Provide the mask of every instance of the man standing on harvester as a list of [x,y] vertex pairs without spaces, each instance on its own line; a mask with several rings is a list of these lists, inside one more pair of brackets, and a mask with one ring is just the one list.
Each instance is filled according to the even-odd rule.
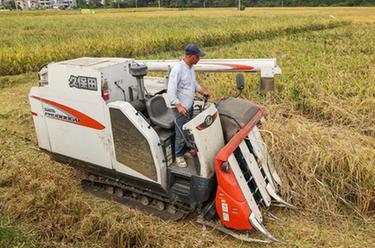
[[185,55],[181,61],[175,66],[172,69],[169,76],[168,89],[167,91],[169,100],[174,110],[175,121],[176,125],[175,132],[175,148],[176,162],[177,166],[184,168],[188,166],[184,158],[184,155],[188,157],[196,151],[187,151],[187,147],[182,132],[182,126],[192,118],[193,110],[193,104],[196,91],[203,96],[208,97],[208,94],[202,90],[200,86],[196,81],[195,73],[193,65],[197,64],[201,57],[206,56],[195,44],[190,44],[185,47]]

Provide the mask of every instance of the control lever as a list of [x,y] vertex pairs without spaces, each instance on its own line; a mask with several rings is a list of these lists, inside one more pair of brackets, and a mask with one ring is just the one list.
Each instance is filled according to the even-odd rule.
[[203,104],[201,109],[201,113],[205,108],[207,101],[208,103],[209,94],[205,94],[202,96]]

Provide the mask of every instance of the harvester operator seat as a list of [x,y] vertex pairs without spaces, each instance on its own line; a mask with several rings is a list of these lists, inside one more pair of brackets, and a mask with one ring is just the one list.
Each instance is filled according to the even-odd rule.
[[172,110],[173,109],[168,108],[165,101],[163,96],[161,95],[155,95],[155,96],[149,99],[146,103],[146,105],[147,111],[152,123],[160,127],[165,129],[169,129],[174,128],[174,116]]

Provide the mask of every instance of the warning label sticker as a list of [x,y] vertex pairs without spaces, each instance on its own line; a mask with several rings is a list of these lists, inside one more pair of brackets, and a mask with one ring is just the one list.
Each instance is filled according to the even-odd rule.
[[224,221],[228,221],[230,220],[229,215],[229,208],[227,203],[223,200],[221,200],[221,206],[223,214],[223,219]]

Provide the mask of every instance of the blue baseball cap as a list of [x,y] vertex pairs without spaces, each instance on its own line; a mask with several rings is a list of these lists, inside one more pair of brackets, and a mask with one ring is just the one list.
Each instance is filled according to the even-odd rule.
[[195,55],[199,57],[204,57],[206,54],[201,51],[198,47],[197,45],[193,44],[188,44],[185,48],[185,54],[188,55]]

